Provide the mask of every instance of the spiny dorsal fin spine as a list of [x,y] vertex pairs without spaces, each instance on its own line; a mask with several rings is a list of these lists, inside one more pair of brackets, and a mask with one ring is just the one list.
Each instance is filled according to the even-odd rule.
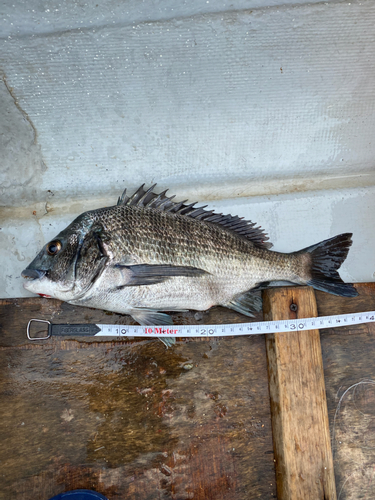
[[211,215],[213,214],[213,210],[209,211],[206,211],[203,213],[193,218],[195,218],[201,220],[205,220],[207,218]]
[[[181,209],[180,209],[176,212],[182,215],[189,215],[196,209],[192,208],[195,206],[197,202],[195,202],[186,206],[185,204]],[[186,199],[185,201],[187,201]]]
[[219,225],[244,237],[251,241],[256,245],[262,247],[270,248],[272,244],[267,242],[268,238],[259,225],[257,228],[255,223],[244,220],[238,216],[225,215],[216,213],[212,210],[205,210],[207,205],[200,207],[195,207],[196,202],[185,206],[186,200],[179,202],[174,202],[175,195],[168,197],[166,194],[168,189],[159,194],[154,193],[155,184],[146,190],[144,189],[145,183],[130,197],[126,195],[126,188],[118,200],[117,205],[128,206],[136,206],[168,212],[178,215],[185,216],[208,222]]
[[163,198],[168,190],[166,190],[164,191],[158,195],[156,197],[152,203],[150,203],[150,207],[154,208],[158,208],[162,202]]
[[144,193],[139,199],[137,203],[139,205],[147,206],[147,205],[150,200],[151,199],[147,200],[149,194],[153,195],[151,197],[152,200],[154,197],[152,191],[153,189],[156,185],[156,183],[153,185],[146,191]]
[[201,214],[202,213],[204,213],[204,209],[208,206],[206,205],[204,206],[195,208],[189,215],[194,218]]
[[172,203],[172,208],[174,202],[172,202],[176,195],[174,195],[170,197],[165,199],[166,200],[162,200],[162,202],[158,205],[158,209],[159,209],[164,206],[163,211],[168,211],[169,206],[170,208],[170,203]]
[[180,209],[180,208],[184,206],[184,202],[185,203],[189,200],[185,200],[181,202],[176,204],[174,207],[173,212],[175,213],[179,213]]
[[129,205],[138,205],[138,201],[141,196],[143,195],[144,191],[143,187],[144,187],[145,184],[144,184],[131,196],[126,204]]
[[126,187],[124,191],[121,196],[121,197],[118,198],[117,206],[118,205],[126,204],[125,203],[127,198],[128,200],[128,197],[126,195],[127,188],[126,190]]

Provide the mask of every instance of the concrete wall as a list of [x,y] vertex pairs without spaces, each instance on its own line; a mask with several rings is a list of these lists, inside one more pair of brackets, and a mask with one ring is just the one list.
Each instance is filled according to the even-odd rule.
[[255,220],[267,230],[276,250],[293,251],[343,231],[353,231],[355,242],[341,274],[348,281],[374,280],[375,146],[373,138],[375,127],[375,2],[282,3],[238,0],[234,2],[195,0],[191,2],[116,2],[58,3],[33,0],[25,2],[4,2],[0,14],[0,108],[1,196],[0,227],[1,268],[0,297],[26,296],[19,274],[43,244],[83,210],[114,204],[124,187],[136,188],[142,183],[157,182],[160,189],[170,188],[180,198],[208,202],[211,207]]

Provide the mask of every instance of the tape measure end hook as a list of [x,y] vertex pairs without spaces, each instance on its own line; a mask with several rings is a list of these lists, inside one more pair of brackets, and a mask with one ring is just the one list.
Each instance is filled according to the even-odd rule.
[[[47,320],[34,319],[30,319],[27,326],[27,337],[30,341],[45,340],[49,339],[50,338],[52,334],[50,326],[51,324],[51,322]],[[30,327],[33,322],[43,323],[48,324],[47,336],[41,337],[31,337],[30,332]]]

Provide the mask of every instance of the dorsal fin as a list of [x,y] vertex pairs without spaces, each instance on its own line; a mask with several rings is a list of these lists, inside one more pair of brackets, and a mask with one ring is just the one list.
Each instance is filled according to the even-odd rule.
[[190,217],[220,225],[240,235],[245,237],[259,247],[266,248],[272,247],[272,243],[268,242],[268,238],[265,232],[259,227],[255,227],[257,224],[244,220],[237,216],[218,214],[211,210],[205,210],[207,205],[200,207],[195,207],[196,203],[185,204],[186,200],[182,202],[176,202],[172,201],[175,196],[170,197],[166,196],[167,189],[159,194],[152,192],[156,185],[155,184],[145,191],[144,184],[130,197],[126,195],[126,188],[121,197],[118,198],[117,205],[146,207]]

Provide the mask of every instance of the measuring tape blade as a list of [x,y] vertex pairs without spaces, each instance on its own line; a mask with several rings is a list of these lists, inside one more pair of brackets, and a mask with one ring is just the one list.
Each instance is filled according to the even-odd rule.
[[[35,319],[30,320],[27,327],[27,336],[29,340],[44,340],[53,336],[67,336],[112,337],[122,338],[128,337],[216,337],[264,334],[303,331],[307,330],[333,328],[375,322],[375,310],[367,312],[297,319],[229,324],[197,325],[183,325],[151,326],[129,325],[99,324],[53,324],[48,321]],[[30,325],[34,322],[48,323],[48,335],[43,337],[30,337]]]

